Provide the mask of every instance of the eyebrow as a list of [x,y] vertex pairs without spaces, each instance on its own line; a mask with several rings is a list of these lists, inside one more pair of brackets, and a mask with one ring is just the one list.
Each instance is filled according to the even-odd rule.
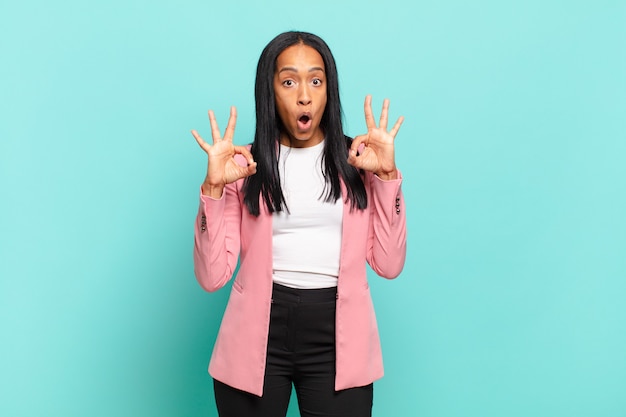
[[[280,69],[278,72],[279,73],[286,72],[284,71],[298,72],[298,70],[296,67],[292,67],[288,66]],[[321,67],[312,67],[307,71],[310,72],[320,71],[324,72],[324,69]]]

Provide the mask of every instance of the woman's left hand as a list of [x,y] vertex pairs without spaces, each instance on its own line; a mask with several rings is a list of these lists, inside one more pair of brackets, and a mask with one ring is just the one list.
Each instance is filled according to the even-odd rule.
[[[387,132],[389,100],[385,99],[383,103],[383,107],[378,127],[377,128],[372,110],[371,103],[372,99],[371,95],[366,95],[364,108],[366,123],[368,130],[366,134],[355,137],[349,151],[348,163],[359,169],[372,172],[383,180],[397,179],[397,172],[395,163],[394,146],[394,140],[404,119],[401,115],[398,119],[391,130]],[[362,144],[363,146],[359,151]]]

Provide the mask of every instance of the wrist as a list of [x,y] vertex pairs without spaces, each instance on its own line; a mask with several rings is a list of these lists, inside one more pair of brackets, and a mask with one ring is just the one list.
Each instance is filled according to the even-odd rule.
[[382,180],[388,181],[389,180],[394,180],[398,178],[397,168],[394,168],[393,170],[386,172],[375,172],[374,174]]
[[211,197],[211,198],[220,199],[223,193],[224,186],[222,185],[214,185],[204,182],[201,187],[201,191],[203,195]]

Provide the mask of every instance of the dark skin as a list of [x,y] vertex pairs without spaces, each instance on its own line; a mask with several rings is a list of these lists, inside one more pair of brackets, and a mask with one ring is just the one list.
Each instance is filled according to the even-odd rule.
[[[322,58],[316,50],[308,46],[299,44],[285,49],[277,58],[277,72],[274,80],[278,113],[286,129],[281,134],[281,141],[284,145],[302,147],[313,146],[321,142],[324,136],[319,125],[326,103],[326,83]],[[209,144],[203,140],[196,130],[191,131],[199,146],[207,153],[208,159],[207,173],[202,186],[202,194],[218,199],[221,198],[225,185],[256,173],[256,163],[246,146],[234,146],[233,140],[237,116],[236,108],[232,106],[227,126],[222,137],[213,110],[208,110],[213,144]],[[394,141],[404,119],[400,117],[388,132],[388,118],[389,100],[385,98],[378,126],[374,117],[371,105],[372,98],[369,94],[365,99],[364,109],[367,133],[355,137],[349,152],[348,163],[357,168],[373,173],[383,180],[391,180],[399,178],[395,163]],[[237,154],[242,155],[249,163],[244,167],[238,164],[234,158]],[[299,121],[302,113],[311,117],[306,123]]]

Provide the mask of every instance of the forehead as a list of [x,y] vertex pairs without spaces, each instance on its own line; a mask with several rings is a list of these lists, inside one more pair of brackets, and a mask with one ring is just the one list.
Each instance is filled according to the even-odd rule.
[[323,59],[317,50],[307,45],[301,44],[297,44],[289,47],[282,51],[278,56],[276,62],[276,67],[277,71],[284,67],[290,67],[306,69],[313,67],[317,67],[325,69]]

